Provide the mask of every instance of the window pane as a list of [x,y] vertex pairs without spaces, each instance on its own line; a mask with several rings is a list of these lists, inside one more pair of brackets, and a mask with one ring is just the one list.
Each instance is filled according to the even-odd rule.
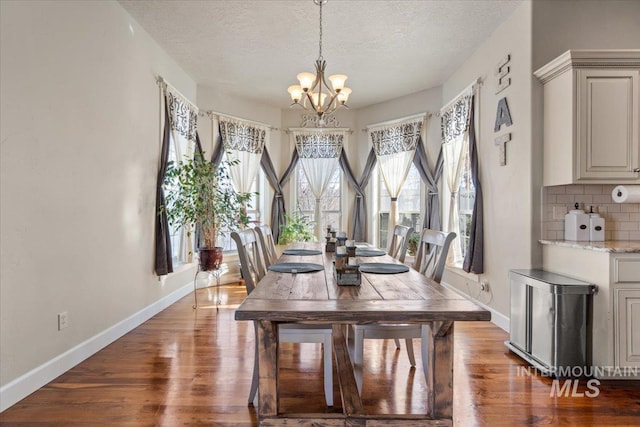
[[462,256],[464,258],[468,249],[470,237],[470,231],[473,208],[475,200],[475,188],[471,178],[470,159],[468,151],[467,151],[463,160],[464,167],[457,195],[458,199],[459,219],[459,225],[460,237],[454,240],[454,244],[459,245]]
[[[172,261],[174,265],[178,265],[186,261],[186,255],[185,247],[187,236],[183,227],[172,227],[169,223],[169,231],[171,243]],[[168,160],[177,163],[185,160],[184,156],[186,152],[187,144],[186,138],[179,138],[176,140],[170,132],[169,139],[169,151]]]
[[419,212],[421,204],[421,179],[416,168],[412,165],[408,174],[405,182],[402,187],[398,201],[398,208],[399,212]]
[[[264,178],[264,174],[260,168],[251,186],[250,192],[254,193],[250,199],[249,203],[247,205],[247,214],[250,219],[249,227],[261,224],[262,218],[260,210],[260,199],[262,195],[258,193],[261,183]],[[222,230],[222,234],[218,237],[217,244],[222,247],[224,251],[236,251],[237,249],[236,245],[231,236],[231,230]]]
[[[421,217],[422,189],[422,182],[419,173],[412,163],[406,180],[403,185],[398,198],[398,220],[397,224],[412,227],[419,232],[422,227]],[[379,190],[378,242],[378,247],[386,248],[388,243],[387,239],[389,219],[390,204],[390,200],[382,174],[378,168]]]
[[[341,177],[342,175],[340,167],[336,167],[334,172],[327,186],[320,203],[321,212],[320,225],[321,229],[325,229],[329,223],[335,230],[340,230],[341,226]],[[311,189],[303,169],[302,165],[298,165],[296,173],[297,178],[296,183],[297,209],[301,210],[303,214],[309,217],[311,221],[315,221],[315,197]]]

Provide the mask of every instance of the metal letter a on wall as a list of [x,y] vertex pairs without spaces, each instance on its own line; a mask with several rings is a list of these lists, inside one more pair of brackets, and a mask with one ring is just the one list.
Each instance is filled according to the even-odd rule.
[[501,126],[504,125],[508,126],[512,125],[512,121],[507,103],[506,97],[499,100],[497,108],[496,118],[494,128],[494,132],[499,131]]

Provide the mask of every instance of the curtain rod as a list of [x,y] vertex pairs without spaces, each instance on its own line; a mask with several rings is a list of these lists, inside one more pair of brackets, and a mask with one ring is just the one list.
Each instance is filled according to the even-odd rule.
[[478,87],[482,85],[483,81],[481,77],[478,77],[478,78],[468,85],[460,92],[454,97],[446,104],[440,109],[441,112],[449,107],[454,103],[465,93],[469,90],[475,91]]
[[354,133],[353,132],[350,128],[289,128],[286,130],[286,134],[290,134],[295,131],[331,131],[346,132],[350,134]]
[[227,114],[216,112],[211,110],[208,110],[200,113],[202,116],[206,115],[212,119],[216,116],[219,118],[224,117],[235,120],[243,121],[267,127],[271,130],[279,130],[279,128],[271,126],[270,124],[260,122],[239,117],[234,116]]
[[389,125],[400,122],[415,118],[429,118],[435,115],[439,115],[439,113],[424,112],[416,114],[400,118],[374,124],[368,125],[360,131],[367,132],[370,128],[375,127]]
[[187,97],[182,94],[175,86],[171,84],[165,79],[161,76],[159,75],[157,76],[156,77],[156,83],[161,87],[166,90],[168,86],[169,87],[170,87],[172,91],[178,94],[183,100],[187,102],[197,109],[199,112],[199,107]]

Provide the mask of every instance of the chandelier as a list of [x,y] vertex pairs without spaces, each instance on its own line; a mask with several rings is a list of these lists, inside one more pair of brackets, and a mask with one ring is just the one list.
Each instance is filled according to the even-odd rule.
[[347,107],[346,103],[352,90],[344,86],[347,76],[340,74],[332,75],[328,77],[332,87],[327,84],[324,75],[326,63],[322,55],[322,6],[329,0],[312,0],[320,7],[319,20],[319,54],[318,58],[315,62],[316,73],[304,72],[297,75],[299,81],[299,85],[292,85],[287,89],[293,101],[291,107],[296,105],[300,106],[306,110],[313,110],[318,116],[318,122],[321,126],[324,125],[324,116],[332,114],[339,106]]

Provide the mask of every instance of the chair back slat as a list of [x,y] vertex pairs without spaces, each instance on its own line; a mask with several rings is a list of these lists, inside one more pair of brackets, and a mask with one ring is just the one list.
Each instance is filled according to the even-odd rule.
[[266,268],[276,263],[278,258],[275,244],[271,228],[267,225],[262,225],[255,227],[256,234],[257,234],[260,241],[261,247],[264,257],[264,264]]
[[231,233],[231,237],[236,243],[242,276],[245,282],[248,295],[252,292],[258,282],[263,278],[266,273],[266,268],[264,268],[262,251],[256,234],[252,228],[240,231]]
[[414,230],[412,227],[409,227],[400,225],[396,225],[394,228],[393,234],[387,250],[387,253],[394,258],[401,262],[404,262],[406,256],[408,241],[409,237],[413,234]]
[[456,236],[454,232],[449,233],[445,232],[427,229],[423,229],[421,234],[414,265],[414,269],[435,281],[440,283],[446,262],[450,245],[453,240]]

